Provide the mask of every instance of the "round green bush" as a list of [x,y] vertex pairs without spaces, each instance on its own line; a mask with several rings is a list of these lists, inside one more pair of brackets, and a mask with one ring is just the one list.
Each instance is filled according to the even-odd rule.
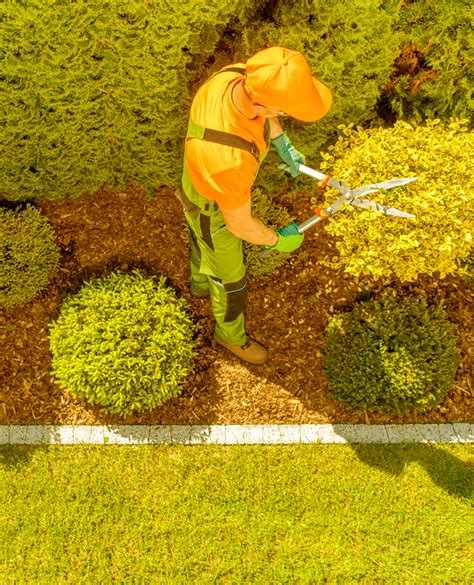
[[99,404],[107,411],[124,415],[154,408],[178,394],[182,383],[192,366],[194,354],[194,335],[196,327],[188,313],[184,299],[178,299],[173,290],[165,285],[165,278],[147,277],[136,271],[132,274],[116,272],[105,278],[85,283],[77,294],[66,299],[62,304],[59,317],[50,326],[50,339],[53,373],[60,387],[74,396],[87,399],[91,404]]
[[36,296],[48,284],[51,274],[59,265],[60,252],[55,240],[55,232],[42,212],[33,206],[28,206],[24,209],[14,210],[0,208],[0,305],[6,307],[24,304]]
[[387,411],[402,414],[412,410],[423,412],[439,405],[451,388],[459,362],[455,333],[441,306],[427,306],[425,302],[411,297],[400,298],[386,295],[381,301],[371,300],[359,303],[349,312],[336,314],[330,320],[325,332],[325,369],[333,397],[353,408],[371,411]]

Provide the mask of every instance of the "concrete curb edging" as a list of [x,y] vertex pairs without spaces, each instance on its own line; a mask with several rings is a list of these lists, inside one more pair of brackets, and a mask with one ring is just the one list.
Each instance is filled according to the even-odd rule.
[[474,423],[444,423],[442,424],[399,424],[377,425],[349,424],[308,424],[296,425],[284,424],[240,425],[106,425],[102,426],[70,425],[0,425],[0,444],[21,445],[119,445],[146,445],[169,444],[201,445],[205,444],[224,445],[233,445],[317,443],[327,444],[362,443],[383,444],[406,443],[474,443]]

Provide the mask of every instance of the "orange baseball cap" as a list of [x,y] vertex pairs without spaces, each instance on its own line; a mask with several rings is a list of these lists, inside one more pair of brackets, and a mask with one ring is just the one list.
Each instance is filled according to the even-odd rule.
[[246,69],[245,88],[252,101],[268,108],[277,110],[302,121],[311,122],[319,119],[326,115],[332,105],[332,94],[328,87],[313,77],[310,69],[303,55],[296,51],[280,47],[273,47],[258,52],[246,62]]

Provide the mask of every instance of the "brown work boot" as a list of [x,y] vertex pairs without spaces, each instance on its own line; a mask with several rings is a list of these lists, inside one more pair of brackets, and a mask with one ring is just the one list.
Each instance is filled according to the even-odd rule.
[[247,342],[241,346],[228,344],[214,337],[214,340],[242,360],[249,363],[256,364],[260,364],[266,362],[268,358],[268,352],[266,348],[248,336]]

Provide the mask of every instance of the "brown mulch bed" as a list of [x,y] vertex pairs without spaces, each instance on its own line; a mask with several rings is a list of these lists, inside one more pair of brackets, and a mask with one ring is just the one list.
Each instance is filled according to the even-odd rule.
[[[62,252],[62,263],[47,289],[37,298],[24,306],[6,310],[0,315],[0,344],[2,348],[0,367],[0,423],[5,424],[138,424],[309,423],[350,422],[354,423],[455,422],[473,421],[472,358],[474,345],[473,308],[474,291],[464,280],[452,277],[439,281],[430,279],[410,285],[395,285],[405,293],[422,294],[433,301],[444,299],[446,311],[457,329],[462,359],[453,388],[441,407],[427,413],[401,417],[351,412],[331,398],[323,370],[323,332],[331,312],[350,306],[364,295],[364,284],[319,265],[317,258],[335,255],[334,244],[320,225],[307,233],[302,254],[293,254],[287,264],[269,279],[251,283],[246,319],[247,330],[270,349],[271,360],[260,366],[246,365],[211,343],[213,323],[208,300],[195,299],[188,292],[188,255],[181,210],[170,189],[160,189],[155,199],[148,199],[140,189],[130,188],[127,192],[117,193],[105,189],[77,200],[56,202],[46,201],[39,204],[57,232]],[[117,268],[127,271],[137,267],[156,274],[164,274],[186,300],[200,325],[199,348],[194,370],[187,380],[180,396],[146,414],[123,417],[108,414],[61,391],[50,375],[51,358],[48,341],[48,323],[57,317],[61,301],[79,288],[84,279],[104,275]],[[300,222],[311,214],[309,197],[303,194],[296,198],[280,200]]]

